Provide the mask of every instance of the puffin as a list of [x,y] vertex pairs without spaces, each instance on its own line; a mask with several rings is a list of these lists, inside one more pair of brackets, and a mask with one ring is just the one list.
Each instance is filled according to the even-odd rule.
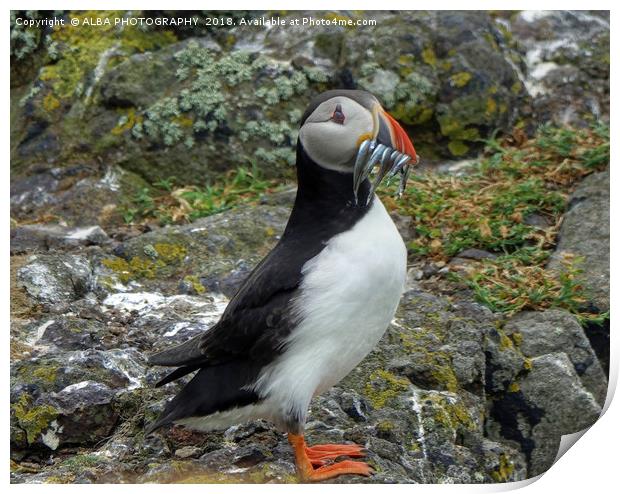
[[342,380],[376,346],[392,320],[404,290],[406,275],[406,248],[398,230],[375,191],[385,176],[400,176],[399,193],[403,193],[410,168],[419,161],[413,144],[404,130],[371,93],[360,90],[330,90],[312,98],[301,120],[296,149],[297,194],[286,227],[277,244],[246,278],[215,325],[190,340],[151,355],[148,360],[151,365],[177,367],[155,385],[159,387],[194,372],[193,377],[165,407],[159,418],[146,427],[147,435],[165,425],[175,424],[199,431],[219,430],[257,419],[269,421],[287,435],[294,454],[297,474],[302,482],[321,481],[345,474],[371,475],[373,471],[368,463],[350,459],[333,461],[342,456],[359,459],[368,452],[358,444],[335,444],[307,445],[303,434],[311,400]]

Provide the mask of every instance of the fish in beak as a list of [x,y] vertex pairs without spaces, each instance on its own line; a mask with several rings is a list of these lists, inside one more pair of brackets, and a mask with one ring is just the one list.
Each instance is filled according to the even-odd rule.
[[367,205],[370,201],[376,189],[385,177],[391,178],[400,172],[400,182],[397,195],[401,197],[405,189],[411,166],[418,164],[419,158],[411,140],[397,121],[379,105],[375,105],[373,112],[375,122],[373,135],[368,134],[361,136],[353,173],[353,185],[356,204],[358,203],[358,191],[361,184],[371,173],[375,166],[379,167],[366,200]]

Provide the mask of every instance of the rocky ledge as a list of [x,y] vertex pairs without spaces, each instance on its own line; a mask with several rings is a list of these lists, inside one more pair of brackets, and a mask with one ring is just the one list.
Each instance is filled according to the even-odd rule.
[[[12,301],[11,436],[14,482],[286,482],[295,480],[291,452],[285,437],[266,422],[244,424],[222,432],[199,434],[177,427],[144,437],[144,423],[153,419],[180,384],[174,383],[157,390],[151,387],[164,370],[147,367],[144,356],[166,344],[179,342],[211,327],[246,274],[277,240],[288,216],[288,207],[267,204],[252,208],[240,208],[184,225],[161,228],[117,242],[94,227],[82,231],[97,233],[94,241],[74,242],[75,231],[33,226],[29,228],[54,239],[53,247],[35,249],[13,236],[20,253],[12,256]],[[388,331],[376,349],[339,385],[313,401],[307,431],[309,441],[354,441],[365,445],[376,474],[372,478],[342,477],[337,482],[496,482],[520,480],[544,471],[554,460],[561,435],[585,428],[597,419],[606,394],[606,377],[581,326],[571,314],[557,310],[520,314],[506,320],[474,302],[453,302],[420,289],[412,282]]]

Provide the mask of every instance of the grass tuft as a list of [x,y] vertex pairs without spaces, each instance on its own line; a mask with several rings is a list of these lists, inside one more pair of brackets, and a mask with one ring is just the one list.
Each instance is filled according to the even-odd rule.
[[123,218],[126,223],[142,223],[156,220],[160,225],[190,222],[202,217],[209,216],[224,211],[241,204],[255,203],[263,194],[274,192],[282,187],[276,181],[263,179],[258,168],[254,165],[251,169],[240,167],[227,173],[223,179],[212,184],[208,183],[203,187],[190,186],[180,187],[175,186],[176,179],[172,177],[155,183],[152,188],[143,188],[131,199],[130,204],[123,207],[122,212]]
[[465,249],[475,248],[493,253],[497,257],[473,263],[451,275],[463,281],[474,291],[476,298],[494,311],[510,313],[525,309],[540,310],[551,307],[564,308],[589,321],[599,321],[603,315],[588,313],[585,290],[579,282],[582,259],[568,258],[563,261],[563,271],[557,276],[544,268],[552,252],[569,196],[577,182],[590,173],[605,168],[609,162],[609,127],[597,125],[587,129],[557,128],[543,125],[532,139],[517,135],[501,140],[493,139],[486,142],[486,155],[467,176],[459,177],[431,173],[412,177],[407,194],[391,204],[400,214],[412,216],[415,226],[415,237],[408,245],[410,255],[430,257],[436,261],[447,262]]

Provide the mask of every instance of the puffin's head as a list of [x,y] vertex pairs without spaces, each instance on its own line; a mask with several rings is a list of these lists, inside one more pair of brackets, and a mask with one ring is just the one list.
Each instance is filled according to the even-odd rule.
[[318,165],[326,169],[352,175],[352,185],[356,199],[360,185],[376,165],[380,167],[374,180],[367,200],[369,201],[380,182],[389,173],[390,177],[401,172],[400,194],[404,191],[410,164],[417,164],[419,159],[411,141],[400,125],[382,107],[376,98],[369,92],[358,90],[333,90],[322,93],[312,100],[302,118],[299,139],[307,155]]

